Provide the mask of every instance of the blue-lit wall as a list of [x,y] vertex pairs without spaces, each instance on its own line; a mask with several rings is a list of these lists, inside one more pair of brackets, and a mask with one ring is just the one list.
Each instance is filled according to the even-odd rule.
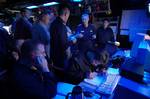
[[120,34],[129,35],[130,41],[133,41],[135,37],[136,33],[146,33],[147,29],[150,29],[150,17],[148,17],[146,10],[123,10],[122,14],[121,23],[120,29],[123,29]]

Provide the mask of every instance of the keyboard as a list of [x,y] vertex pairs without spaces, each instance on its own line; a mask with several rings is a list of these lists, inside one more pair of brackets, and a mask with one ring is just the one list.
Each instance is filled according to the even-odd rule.
[[120,79],[120,76],[117,74],[108,74],[106,80],[106,81],[99,85],[100,86],[96,89],[96,93],[108,95],[111,95],[116,87]]
[[102,77],[96,76],[92,79],[84,79],[84,82],[90,85],[98,87],[103,81],[104,83],[105,77]]

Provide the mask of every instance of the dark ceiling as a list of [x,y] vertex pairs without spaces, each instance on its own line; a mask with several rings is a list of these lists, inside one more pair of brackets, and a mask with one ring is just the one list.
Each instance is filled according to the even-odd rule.
[[[111,9],[114,14],[117,15],[123,10],[121,9],[141,9],[146,8],[146,5],[148,1],[150,1],[150,0],[114,0],[110,0]],[[68,1],[72,1],[70,0],[0,0],[0,10],[3,10],[8,8],[9,9],[19,9],[27,6],[34,5],[39,5],[44,3],[53,1],[62,2],[66,2],[73,3]]]
[[[39,5],[39,4],[45,3],[45,2],[51,2],[51,1],[60,1],[60,0],[2,0],[6,2],[3,2],[2,3],[0,2],[0,8],[12,8],[13,9],[13,8],[16,8],[16,9],[22,7],[26,6],[26,5],[32,5],[33,3],[34,5]],[[1,1],[1,0],[0,0]]]
[[149,0],[110,0],[111,4],[111,8],[113,12],[113,13],[118,14],[119,13],[124,9],[145,9],[147,5],[148,1]]
[[[41,4],[53,1],[60,2],[60,3],[63,2],[73,3],[69,1],[72,1],[70,0],[0,0],[0,16],[3,13],[5,13],[5,17],[6,15],[7,17],[11,15],[10,14],[8,10],[9,9],[14,9],[12,10],[17,9],[15,10],[32,5],[41,5]],[[146,5],[148,1],[150,1],[150,0],[114,0],[110,0],[110,4],[112,12],[112,15],[116,16],[121,15],[121,11],[124,9],[141,9],[146,8]]]
[[[62,2],[67,1],[68,2],[71,0],[0,0],[0,5],[1,9],[3,7],[11,7],[9,8],[20,5],[31,4],[31,3],[34,4],[40,4],[46,2],[55,1]],[[113,7],[119,8],[117,7],[126,8],[140,8],[144,7],[147,0],[110,0],[111,4],[112,5],[116,5]]]

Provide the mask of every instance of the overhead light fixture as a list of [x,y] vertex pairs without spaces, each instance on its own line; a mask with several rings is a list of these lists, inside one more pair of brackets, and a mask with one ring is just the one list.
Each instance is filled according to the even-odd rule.
[[38,8],[38,6],[37,6],[29,6],[25,8],[32,9]]
[[47,6],[50,6],[60,4],[57,2],[48,2],[50,3],[46,3],[41,5],[35,6],[36,5],[26,7],[26,8],[31,9],[39,8],[40,7],[45,6],[43,7]]
[[84,0],[71,0],[74,2],[82,2]]
[[51,6],[59,4],[58,2],[49,2],[51,3],[46,3],[42,5],[44,6]]

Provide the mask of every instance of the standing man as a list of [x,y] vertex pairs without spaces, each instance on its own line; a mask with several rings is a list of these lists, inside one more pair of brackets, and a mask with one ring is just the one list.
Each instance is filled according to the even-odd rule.
[[32,39],[35,41],[39,41],[44,44],[46,52],[46,54],[48,57],[49,59],[50,57],[50,53],[49,55],[50,47],[50,40],[49,25],[51,16],[53,12],[47,11],[43,11],[39,16],[39,21],[35,24],[33,26],[32,35]]
[[30,18],[31,14],[30,10],[26,9],[22,9],[21,12],[21,16],[16,22],[16,26],[15,30],[14,37],[16,41],[16,46],[19,51],[20,49],[20,48],[24,41],[28,39],[31,39],[32,31],[32,25],[29,21],[28,19]]
[[105,48],[108,43],[111,42],[115,42],[115,40],[114,36],[113,31],[110,27],[110,25],[109,27],[110,23],[108,19],[104,19],[103,22],[103,27],[99,27],[97,31],[96,37],[96,41],[98,45],[99,48]]
[[60,5],[58,12],[58,16],[59,15],[52,23],[50,28],[51,38],[51,57],[54,65],[63,69],[65,69],[67,65],[66,59],[67,59],[68,50],[69,44],[67,36],[67,31],[66,24],[70,15],[70,13],[69,6],[67,5]]
[[117,48],[117,46],[121,45],[117,42],[115,42],[115,40],[114,36],[113,31],[110,27],[110,23],[108,19],[104,19],[103,22],[103,27],[99,27],[97,31],[96,38],[96,40],[98,48],[100,51],[104,49],[105,50],[109,53],[110,56],[114,54],[116,52]]
[[91,24],[89,24],[89,15],[88,14],[84,14],[81,16],[82,22],[82,24],[78,25],[76,32],[77,33],[81,34],[79,35],[78,36],[79,40],[78,38],[78,47],[80,52],[85,53],[87,52],[85,51],[92,50],[94,46],[93,47],[94,43],[94,39],[96,38],[95,31],[95,27]]

